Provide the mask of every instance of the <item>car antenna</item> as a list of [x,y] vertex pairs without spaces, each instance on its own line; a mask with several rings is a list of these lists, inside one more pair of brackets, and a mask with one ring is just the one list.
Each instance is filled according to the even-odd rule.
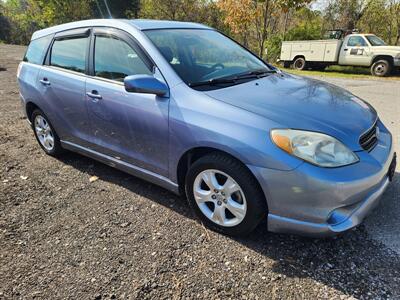
[[111,12],[108,5],[107,0],[103,0],[106,8],[107,9],[107,13],[108,13],[110,19],[112,19],[113,18],[111,14]]

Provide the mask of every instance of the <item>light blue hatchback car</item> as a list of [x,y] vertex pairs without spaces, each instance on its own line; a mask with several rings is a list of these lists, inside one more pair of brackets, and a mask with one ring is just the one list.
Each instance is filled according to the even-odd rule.
[[392,144],[392,136],[369,104],[341,88],[315,80],[287,74],[266,63],[234,41],[213,29],[199,24],[166,21],[102,19],[70,23],[35,32],[24,59],[17,70],[22,104],[40,145],[48,155],[58,155],[65,149],[75,151],[162,186],[176,193],[186,194],[190,205],[204,224],[217,231],[231,235],[243,235],[252,231],[266,217],[269,231],[316,236],[328,236],[347,230],[359,224],[378,201],[394,174],[396,159]]

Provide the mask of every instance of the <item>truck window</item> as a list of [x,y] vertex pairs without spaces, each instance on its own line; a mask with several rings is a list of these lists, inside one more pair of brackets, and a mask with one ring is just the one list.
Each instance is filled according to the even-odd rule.
[[374,35],[370,35],[366,36],[366,37],[372,46],[382,46],[386,45],[384,41],[378,37]]
[[351,36],[348,41],[347,46],[354,47],[368,46],[367,45],[367,44],[363,37],[359,36]]
[[36,39],[31,41],[29,45],[23,60],[25,62],[42,65],[45,57],[46,51],[52,38],[52,34],[44,37]]

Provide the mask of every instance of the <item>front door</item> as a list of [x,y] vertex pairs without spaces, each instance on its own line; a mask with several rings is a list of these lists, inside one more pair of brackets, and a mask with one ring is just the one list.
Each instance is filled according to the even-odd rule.
[[370,56],[370,48],[366,40],[361,36],[355,35],[357,36],[350,36],[347,40],[344,41],[344,45],[342,46],[341,51],[339,57],[339,65],[365,66],[369,66],[371,61]]
[[92,76],[86,80],[86,100],[94,144],[97,151],[112,157],[156,173],[166,176],[168,175],[168,111],[169,99],[150,94],[136,93],[129,93],[125,90],[123,82],[124,78],[129,75],[144,74],[152,75],[154,69],[152,64],[134,41],[127,35],[116,30],[106,29],[96,29],[93,36],[92,65]]

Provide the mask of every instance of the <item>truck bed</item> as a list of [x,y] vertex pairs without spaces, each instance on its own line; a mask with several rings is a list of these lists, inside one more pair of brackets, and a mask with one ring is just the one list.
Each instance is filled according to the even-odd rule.
[[305,57],[306,61],[325,62],[334,63],[338,61],[339,54],[342,43],[342,40],[328,39],[330,40],[320,40],[298,41],[286,41],[282,42],[282,46],[280,60],[285,61],[293,61],[297,56],[301,56]]

